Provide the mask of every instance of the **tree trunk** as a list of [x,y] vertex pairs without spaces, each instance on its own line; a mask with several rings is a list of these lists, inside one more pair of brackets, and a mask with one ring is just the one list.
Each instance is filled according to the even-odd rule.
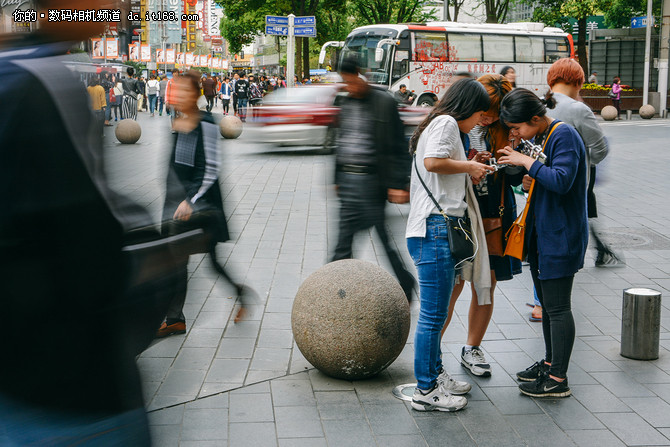
[[585,16],[578,19],[578,40],[577,57],[580,64],[584,72],[585,76],[588,76],[588,63],[586,49],[586,39],[587,17]]
[[[304,73],[303,78],[310,78],[310,53],[309,46],[310,42],[308,37],[306,37],[302,39],[303,41],[303,65]],[[301,81],[302,83],[302,78]]]

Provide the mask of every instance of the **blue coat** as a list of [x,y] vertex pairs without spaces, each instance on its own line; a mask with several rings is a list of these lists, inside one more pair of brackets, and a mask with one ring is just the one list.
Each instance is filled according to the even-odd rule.
[[[536,181],[528,218],[531,239],[537,233],[538,262],[539,278],[543,280],[571,276],[583,267],[584,257],[588,243],[588,226],[586,201],[587,181],[587,173],[585,148],[579,133],[569,124],[562,124],[555,129],[544,150],[547,156],[546,166],[537,161],[531,166],[529,173]],[[552,126],[559,121],[555,120]]]

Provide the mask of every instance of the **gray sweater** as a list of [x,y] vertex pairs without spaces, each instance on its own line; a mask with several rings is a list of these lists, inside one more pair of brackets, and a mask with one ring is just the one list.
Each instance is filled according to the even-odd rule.
[[609,151],[608,145],[605,137],[593,113],[587,105],[560,93],[553,93],[558,105],[553,109],[548,111],[549,116],[567,123],[575,127],[582,139],[586,148],[587,166],[592,166],[596,165],[606,157]]

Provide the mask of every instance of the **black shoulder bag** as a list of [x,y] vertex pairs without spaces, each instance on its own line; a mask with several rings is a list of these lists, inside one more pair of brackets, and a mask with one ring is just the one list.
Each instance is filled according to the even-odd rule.
[[426,185],[419,173],[416,160],[416,154],[413,155],[415,169],[417,176],[429,197],[433,202],[440,213],[444,218],[447,224],[449,247],[453,258],[457,266],[463,262],[472,260],[475,255],[476,244],[472,233],[470,221],[467,216],[450,219]]

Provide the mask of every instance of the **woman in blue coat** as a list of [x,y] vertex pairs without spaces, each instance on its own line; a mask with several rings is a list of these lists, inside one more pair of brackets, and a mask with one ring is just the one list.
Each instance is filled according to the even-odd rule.
[[510,137],[529,140],[534,138],[536,144],[544,145],[545,163],[507,147],[499,151],[503,155],[498,162],[525,167],[529,174],[524,178],[524,188],[528,190],[532,180],[536,181],[527,220],[526,241],[532,277],[543,309],[542,322],[546,353],[545,359],[518,373],[518,379],[525,382],[519,386],[521,393],[535,397],[565,397],[571,394],[567,379],[567,369],[575,338],[575,328],[571,308],[571,293],[575,273],[582,268],[588,241],[588,227],[586,211],[586,191],[587,187],[585,149],[579,134],[573,127],[547,116],[546,108],[554,108],[556,103],[550,92],[543,100],[527,89],[516,89],[504,97],[501,105],[500,118],[510,129]]

